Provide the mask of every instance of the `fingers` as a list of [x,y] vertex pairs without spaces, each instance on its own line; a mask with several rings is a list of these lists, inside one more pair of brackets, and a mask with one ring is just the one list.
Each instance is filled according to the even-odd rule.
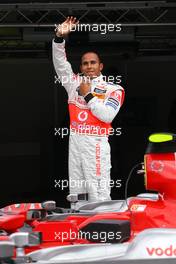
[[72,20],[72,23],[77,25],[79,22],[75,16]]
[[63,23],[68,23],[77,25],[79,22],[80,21],[76,19],[78,18],[71,16],[70,18],[69,15]]
[[89,76],[82,76],[82,83],[87,84],[91,83],[91,80]]
[[65,23],[68,23],[77,25],[79,22],[76,17],[71,16],[70,18],[69,15],[65,21]]
[[63,34],[68,34],[73,28],[77,26],[79,22],[76,17],[70,16],[72,17],[68,16],[65,21],[61,24],[56,25],[55,23],[55,31],[56,33],[60,32],[63,36]]
[[68,16],[65,21],[65,23],[68,23],[70,18]]

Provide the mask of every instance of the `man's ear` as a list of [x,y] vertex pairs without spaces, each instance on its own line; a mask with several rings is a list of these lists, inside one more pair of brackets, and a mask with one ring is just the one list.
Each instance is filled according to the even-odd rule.
[[100,63],[100,71],[102,71],[104,66],[103,63]]

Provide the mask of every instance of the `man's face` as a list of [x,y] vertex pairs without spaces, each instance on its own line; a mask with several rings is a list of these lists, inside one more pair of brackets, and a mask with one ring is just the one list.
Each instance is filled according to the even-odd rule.
[[82,73],[86,76],[90,77],[90,79],[91,79],[95,78],[101,74],[101,70],[103,69],[103,64],[101,63],[97,54],[92,52],[88,52],[83,55],[81,60],[81,64],[80,68]]

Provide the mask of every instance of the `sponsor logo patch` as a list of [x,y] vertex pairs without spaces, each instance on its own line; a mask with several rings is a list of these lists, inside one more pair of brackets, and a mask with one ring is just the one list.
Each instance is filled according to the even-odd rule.
[[113,98],[109,98],[108,101],[112,103],[113,103],[118,106],[119,104],[119,102],[117,100]]
[[121,97],[121,91],[115,91],[111,93],[110,98],[114,98],[114,99],[119,101],[120,103]]
[[105,89],[101,89],[97,87],[95,87],[94,92],[97,93],[102,94],[106,93],[106,90]]
[[84,111],[81,111],[80,113],[79,111],[78,118],[80,121],[84,121],[87,120],[88,116],[88,113]]
[[116,111],[118,107],[117,105],[113,103],[108,101],[106,104],[107,105],[108,105],[115,109]]
[[130,209],[131,211],[142,212],[145,210],[146,206],[147,205],[135,204],[133,205],[132,205]]

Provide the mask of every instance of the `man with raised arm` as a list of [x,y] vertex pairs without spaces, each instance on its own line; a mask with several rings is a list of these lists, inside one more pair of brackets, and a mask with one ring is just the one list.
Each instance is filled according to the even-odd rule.
[[124,99],[124,91],[122,87],[112,83],[108,83],[105,81],[101,72],[103,68],[103,64],[97,54],[91,51],[85,53],[81,58],[80,69],[83,77],[74,74],[71,65],[68,61],[65,52],[65,42],[64,38],[75,28],[78,23],[77,19],[73,17],[67,17],[67,19],[61,24],[57,26],[55,39],[53,41],[53,61],[56,73],[62,84],[65,88],[68,94],[68,99],[70,118],[69,160],[69,184],[70,194],[88,193],[89,201],[92,202],[102,201],[111,199],[110,194],[110,171],[111,167],[110,154],[110,146],[108,140],[108,134],[112,132],[111,123],[119,111]]

